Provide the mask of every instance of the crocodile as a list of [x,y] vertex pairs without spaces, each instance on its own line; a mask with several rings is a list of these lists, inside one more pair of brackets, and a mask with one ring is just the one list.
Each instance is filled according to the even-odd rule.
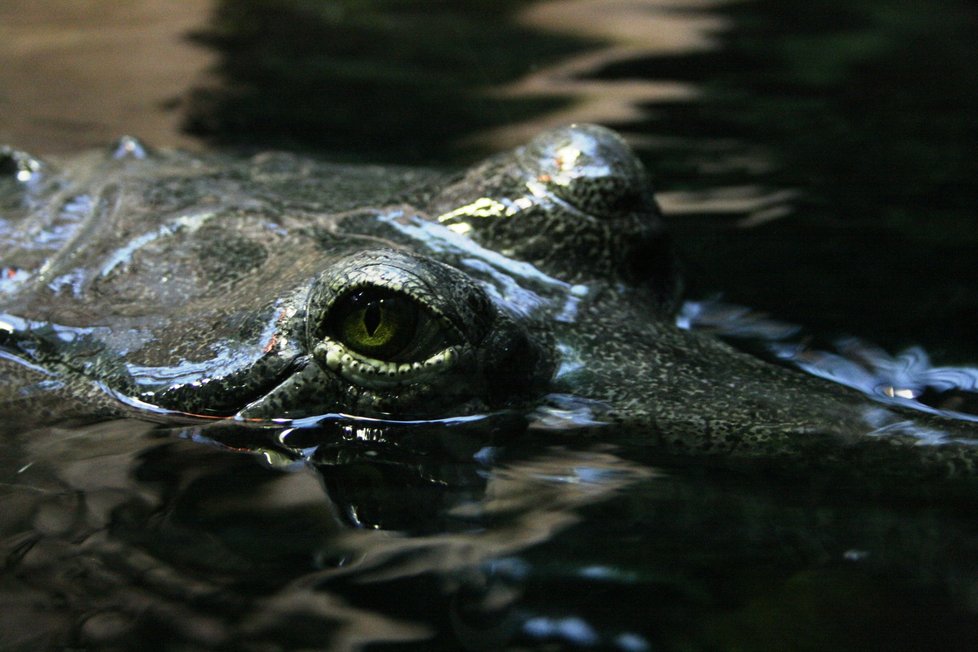
[[570,411],[602,437],[635,440],[665,454],[768,466],[807,464],[867,468],[883,473],[968,477],[978,475],[978,430],[972,422],[921,412],[739,351],[714,336],[676,325],[683,285],[664,221],[642,163],[618,134],[597,125],[573,125],[547,131],[524,145],[491,157],[461,172],[333,164],[289,153],[263,153],[247,158],[151,149],[130,136],[105,149],[50,162],[7,147],[0,154],[0,396],[9,411],[37,409],[38,401],[92,414],[119,413],[160,421],[191,419],[281,424],[328,413],[385,422],[426,421],[501,412],[552,415]]

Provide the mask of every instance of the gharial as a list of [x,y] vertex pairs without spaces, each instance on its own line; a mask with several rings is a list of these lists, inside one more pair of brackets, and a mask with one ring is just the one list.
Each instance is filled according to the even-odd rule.
[[978,475],[978,430],[974,424],[877,402],[852,389],[739,352],[710,335],[676,327],[681,286],[663,221],[641,164],[619,135],[599,126],[576,125],[545,132],[526,145],[493,157],[457,175],[402,168],[333,165],[289,154],[262,154],[246,159],[149,150],[134,139],[58,162],[45,162],[11,148],[0,151],[0,397],[9,407],[52,395],[76,405],[158,419],[189,415],[262,420],[337,413],[384,419],[427,419],[508,409],[528,410],[557,394],[584,399],[608,437],[638,437],[668,453],[708,455],[720,459],[865,464],[923,475]]

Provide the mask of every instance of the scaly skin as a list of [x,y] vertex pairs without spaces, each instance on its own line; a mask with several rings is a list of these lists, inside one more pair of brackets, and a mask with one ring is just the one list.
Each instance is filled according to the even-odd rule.
[[[641,165],[617,134],[584,124],[546,132],[524,147],[494,157],[462,173],[447,177],[424,171],[333,166],[287,155],[263,155],[243,161],[121,148],[54,165],[8,150],[4,156],[0,256],[8,278],[0,287],[0,339],[9,371],[4,395],[39,389],[37,374],[58,378],[62,394],[91,405],[124,404],[157,413],[269,419],[335,412],[394,419],[444,417],[547,404],[547,394],[573,394],[604,424],[603,436],[640,438],[668,453],[706,455],[721,460],[874,467],[880,474],[978,476],[974,425],[876,402],[856,391],[755,359],[707,336],[674,325],[681,289],[665,230]],[[390,334],[397,346],[378,343]]]

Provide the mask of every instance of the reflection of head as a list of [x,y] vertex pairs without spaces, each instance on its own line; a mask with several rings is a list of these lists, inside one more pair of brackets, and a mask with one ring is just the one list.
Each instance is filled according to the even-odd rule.
[[[191,640],[205,623],[210,634],[234,647],[243,640],[308,646],[313,631],[319,646],[356,637],[367,642],[423,640],[431,630],[384,614],[406,583],[424,593],[421,620],[451,614],[453,635],[460,641],[505,641],[514,626],[514,606],[520,598],[521,551],[546,541],[578,519],[575,512],[648,475],[648,471],[601,450],[571,451],[548,444],[545,432],[503,442],[501,433],[520,430],[508,417],[492,420],[407,425],[367,433],[363,422],[335,420],[317,428],[210,427],[186,429],[179,438],[143,422],[123,421],[77,429],[78,437],[65,438],[59,429],[33,433],[23,452],[32,462],[20,476],[46,491],[17,494],[16,509],[0,511],[0,521],[10,530],[35,513],[30,554],[10,562],[30,577],[30,591],[54,595],[69,590],[71,598],[58,614],[28,612],[32,622],[44,622],[49,640],[61,640],[94,611],[108,608],[114,630],[86,627],[82,640],[95,647],[149,641],[165,625],[173,641]],[[22,581],[11,575],[0,589],[0,596],[13,603]],[[28,631],[8,614],[0,616],[6,634]],[[173,601],[174,588],[203,596],[200,600]],[[370,592],[364,604],[352,605],[347,597]],[[356,514],[358,527],[342,527],[336,517],[349,523]],[[379,531],[399,526],[407,532]]]
[[259,452],[275,465],[288,467],[298,461],[308,462],[318,473],[338,514],[348,526],[418,532],[465,529],[465,522],[450,517],[456,507],[482,500],[486,483],[487,470],[496,446],[525,431],[525,418],[519,414],[505,412],[488,415],[429,421],[390,421],[333,416],[317,419],[312,426],[274,429],[239,425],[210,427],[201,432],[209,438],[226,446]]
[[338,513],[348,525],[363,528],[396,530],[410,532],[450,531],[465,527],[465,523],[451,517],[453,508],[481,500],[485,489],[485,468],[472,454],[466,459],[454,459],[445,455],[435,456],[373,442],[358,442],[319,448],[312,460]]

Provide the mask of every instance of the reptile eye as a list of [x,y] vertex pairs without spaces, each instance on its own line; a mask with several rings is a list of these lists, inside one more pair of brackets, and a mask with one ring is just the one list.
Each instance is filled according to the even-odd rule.
[[[462,272],[427,258],[393,250],[367,249],[337,260],[323,271],[308,292],[302,343],[318,369],[326,373],[322,382],[344,382],[361,406],[393,405],[397,401],[407,402],[419,392],[433,400],[436,394],[457,396],[456,381],[480,364],[476,352],[498,316],[483,289]],[[400,394],[400,389],[410,387],[410,394]],[[314,367],[309,367],[311,375],[318,373]]]
[[423,360],[447,345],[441,329],[434,316],[410,297],[396,292],[380,288],[357,289],[334,302],[327,321],[327,331],[331,337],[359,354],[375,359],[392,362],[410,362]]

